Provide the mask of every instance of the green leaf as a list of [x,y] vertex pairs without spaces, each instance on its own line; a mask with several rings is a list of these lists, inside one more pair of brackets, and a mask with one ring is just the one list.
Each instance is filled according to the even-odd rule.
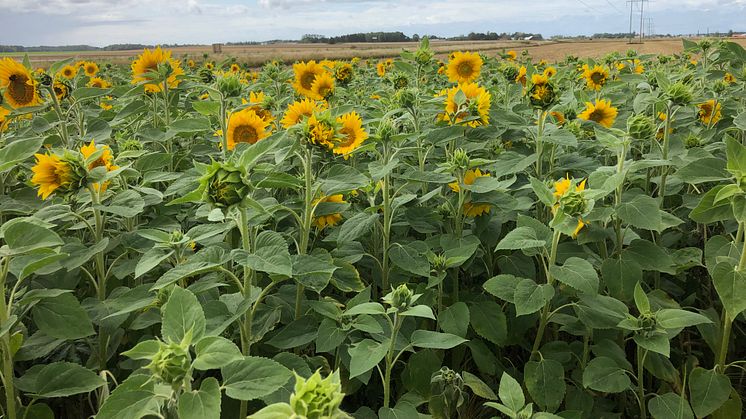
[[618,205],[615,210],[620,219],[631,226],[647,230],[659,231],[662,221],[658,200],[646,195],[637,195],[631,199],[623,202]]
[[599,278],[593,266],[586,260],[576,257],[569,257],[562,266],[555,265],[550,267],[550,274],[557,280],[583,293],[594,294],[598,293]]
[[725,141],[726,144],[727,170],[737,176],[741,176],[746,174],[746,147],[739,141],[730,136],[726,136]]
[[444,309],[438,316],[438,323],[441,329],[445,332],[453,334],[461,337],[465,337],[468,331],[468,327],[470,322],[470,313],[467,305],[463,302],[456,302],[456,303]]
[[340,228],[337,238],[337,242],[341,243],[353,241],[370,231],[376,223],[379,217],[377,213],[370,214],[366,213],[358,213],[344,222]]
[[411,344],[416,347],[435,349],[450,349],[468,341],[467,340],[455,335],[448,333],[443,333],[424,330],[417,330],[412,333],[411,340]]
[[698,204],[689,214],[689,218],[693,221],[704,224],[728,220],[733,218],[733,212],[730,201],[725,200],[717,203],[714,201],[718,194],[727,185],[718,185],[706,192],[702,197]]
[[650,303],[648,298],[642,287],[640,281],[635,285],[634,292],[634,300],[639,313],[642,314],[649,313],[651,309]]
[[331,195],[346,192],[364,187],[370,182],[369,178],[350,165],[344,165],[338,164],[331,167],[322,182],[321,186],[322,190],[325,195]]
[[394,244],[390,250],[389,255],[390,259],[396,266],[405,271],[419,276],[428,277],[430,276],[430,264],[423,252],[411,246],[407,245]]
[[219,336],[206,336],[198,341],[195,347],[196,357],[193,363],[194,368],[200,370],[204,370],[221,368],[226,365],[232,362],[243,358],[241,352],[234,342]]
[[192,101],[191,105],[193,109],[203,115],[208,116],[217,116],[220,112],[220,102],[216,101],[204,100],[200,100],[198,101]]
[[293,271],[293,276],[297,282],[314,291],[320,294],[328,284],[335,270],[338,269],[331,260],[318,255],[293,255],[291,258],[293,263],[292,267]]
[[729,398],[731,387],[730,379],[724,374],[698,367],[691,372],[689,379],[690,402],[695,414],[698,418],[702,418],[710,414],[722,406]]
[[505,372],[503,372],[500,381],[498,392],[500,401],[507,407],[515,412],[521,411],[525,404],[525,398],[522,387],[515,379]]
[[19,139],[6,144],[4,147],[0,148],[0,174],[14,167],[18,164],[24,161],[35,153],[38,152],[43,143],[44,138],[40,136],[35,137]]
[[272,231],[264,231],[257,236],[254,253],[250,254],[243,254],[244,258],[240,258],[236,261],[257,271],[264,272],[271,274],[283,275],[289,277],[293,275],[292,268],[292,261],[287,243],[280,233]]
[[157,247],[153,247],[146,252],[139,260],[135,268],[135,278],[138,278],[158,266],[163,261],[169,258],[175,252],[172,250],[168,250]]
[[654,419],[694,419],[694,415],[687,401],[677,394],[673,393],[667,393],[662,395],[655,395],[648,403],[648,408],[651,414]]
[[139,419],[149,415],[156,415],[160,413],[160,404],[154,389],[154,382],[149,375],[137,374],[132,374],[114,390],[106,400],[96,416],[96,419]]
[[285,419],[293,417],[295,414],[292,408],[289,404],[285,403],[274,403],[263,408],[248,417],[247,419]]
[[548,242],[538,239],[536,233],[532,228],[525,226],[519,227],[509,232],[498,244],[494,250],[516,250],[527,249],[546,246]]
[[57,362],[41,366],[37,365],[35,368],[29,369],[27,373],[19,379],[19,388],[28,393],[33,393],[36,397],[45,398],[65,397],[77,394],[90,392],[104,385],[105,381],[94,372],[80,365],[68,362]]
[[309,343],[316,339],[318,332],[318,328],[319,322],[312,316],[303,316],[292,322],[286,326],[277,334],[266,342],[268,344],[281,349],[288,349],[298,347]]
[[9,249],[9,254],[16,255],[27,253],[41,249],[58,247],[64,244],[61,238],[54,232],[40,225],[28,221],[21,220],[10,223],[4,231],[4,238]]
[[436,320],[431,308],[425,305],[416,305],[399,314],[401,316],[419,317],[431,319]]
[[588,363],[583,371],[583,387],[606,393],[618,393],[626,390],[630,388],[631,382],[624,369],[620,368],[614,360],[610,358],[601,356],[593,359]]
[[223,387],[229,397],[239,400],[252,400],[264,397],[274,392],[287,383],[292,377],[291,371],[277,362],[266,358],[256,357],[248,357],[232,362],[221,369],[223,380]]
[[221,407],[221,392],[219,384],[216,378],[212,377],[208,377],[202,381],[199,391],[188,391],[181,394],[178,400],[178,411],[180,419],[220,419]]
[[629,246],[622,251],[622,260],[638,263],[644,270],[652,270],[672,274],[676,273],[675,264],[672,257],[659,246],[649,241],[638,239],[632,241]]
[[698,313],[677,309],[662,309],[656,313],[656,320],[657,324],[667,329],[675,329],[693,326],[701,324],[712,323],[712,321],[706,317]]
[[703,157],[695,160],[678,169],[675,173],[676,177],[681,178],[684,182],[692,184],[698,184],[708,182],[719,182],[730,178],[730,174],[726,170],[726,163],[723,159],[714,157]]
[[464,384],[471,389],[474,394],[482,398],[489,400],[497,400],[497,396],[494,392],[489,386],[476,376],[472,374],[467,371],[463,371],[462,376]]
[[121,353],[130,358],[135,360],[152,359],[160,349],[161,344],[157,341],[152,339],[140,342],[131,349]]
[[367,372],[376,366],[385,357],[388,350],[388,341],[383,342],[378,342],[371,339],[365,339],[350,346],[348,350],[350,357],[350,379],[361,375]]
[[519,278],[509,274],[502,274],[491,278],[484,283],[483,287],[487,292],[500,299],[507,302],[514,303],[515,290],[517,286],[517,284],[525,278]]
[[174,287],[167,302],[162,308],[162,320],[161,333],[162,337],[168,341],[177,342],[181,342],[187,334],[191,331],[192,341],[197,341],[204,335],[206,322],[203,309],[196,297],[189,291],[179,287]]
[[79,100],[89,99],[104,96],[111,94],[112,89],[105,89],[94,87],[80,87],[73,90],[71,95],[74,99]]
[[555,291],[553,286],[548,284],[536,284],[532,279],[522,279],[517,285],[515,289],[514,302],[516,309],[516,315],[519,316],[530,314],[538,311],[553,298]]
[[617,258],[609,258],[604,260],[601,266],[601,275],[610,295],[623,301],[630,301],[633,297],[633,291],[636,284],[642,280],[643,271],[639,264],[631,261],[627,261]]
[[110,203],[106,205],[101,205],[95,206],[101,211],[129,218],[133,217],[143,212],[145,202],[141,195],[134,190],[130,189],[121,192],[114,196]]
[[372,315],[385,314],[385,309],[380,303],[372,302],[367,302],[365,303],[358,304],[346,310],[342,315],[349,316],[367,314]]
[[89,316],[72,294],[66,293],[50,298],[46,298],[35,305],[32,310],[34,321],[38,328],[48,336],[60,339],[77,339],[89,336],[95,333]]
[[524,370],[525,384],[529,393],[536,404],[544,410],[551,412],[556,411],[561,404],[565,394],[566,388],[564,370],[561,363],[552,359],[545,358],[540,361],[530,361],[526,363]]
[[500,305],[493,301],[482,301],[469,306],[471,320],[471,324],[477,334],[486,339],[499,346],[506,344],[508,334],[506,317]]
[[159,290],[186,278],[197,276],[205,273],[217,270],[222,265],[221,263],[204,261],[194,261],[180,264],[167,271],[151,286],[150,290]]
[[731,264],[727,262],[721,262],[716,265],[712,272],[713,283],[723,306],[731,319],[735,319],[741,312],[746,311],[746,272],[739,271]]

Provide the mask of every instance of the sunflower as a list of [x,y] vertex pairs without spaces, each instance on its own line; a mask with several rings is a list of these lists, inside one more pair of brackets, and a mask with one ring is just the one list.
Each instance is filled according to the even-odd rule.
[[[93,139],[88,145],[84,145],[80,148],[80,152],[85,160],[87,160],[96,153],[100,151],[100,156],[88,164],[88,171],[98,167],[105,167],[107,171],[112,171],[118,169],[119,167],[113,164],[113,155],[111,149],[107,146],[97,147]],[[93,183],[91,187],[100,192],[104,192],[110,183],[107,181],[101,185],[98,183]]]
[[362,127],[362,120],[359,114],[353,111],[338,117],[336,121],[341,127],[339,131],[340,138],[334,143],[333,153],[343,155],[345,159],[349,159],[349,154],[356,149],[368,138],[368,134]]
[[325,99],[332,95],[334,91],[335,85],[335,80],[329,72],[325,71],[318,75],[317,75],[311,87],[311,91],[313,92],[315,98],[319,100]]
[[518,72],[515,78],[515,82],[519,82],[524,86],[526,85],[527,79],[527,70],[525,66],[521,66],[518,70]]
[[196,64],[194,60],[190,59],[188,59],[186,65],[191,69],[195,68]]
[[55,95],[56,96],[58,100],[62,100],[68,97],[69,95],[69,90],[68,86],[64,83],[59,81],[55,81],[53,84],[53,88]]
[[232,63],[230,67],[230,71],[236,73],[240,71],[240,65],[236,63]]
[[621,71],[626,68],[626,64],[622,62],[617,62],[616,65],[616,69],[619,71]]
[[11,111],[1,106],[0,107],[0,133],[4,132],[7,128],[9,124],[10,120],[7,116]]
[[94,62],[85,62],[83,66],[84,73],[89,77],[93,77],[97,74],[99,70],[99,66]]
[[314,113],[307,119],[305,129],[306,138],[308,143],[329,149],[333,149],[336,135],[336,130],[331,120],[324,115],[321,115]]
[[280,121],[284,128],[289,128],[301,122],[303,118],[312,116],[314,112],[323,111],[324,106],[313,100],[307,98],[296,102],[289,105],[281,121]]
[[505,58],[511,61],[513,61],[517,58],[517,54],[516,51],[512,50],[508,51],[507,51],[505,55]]
[[700,121],[705,125],[710,126],[716,124],[721,118],[721,104],[713,99],[707,101],[698,105],[699,110],[697,115]]
[[586,80],[586,85],[589,89],[600,90],[606,82],[608,78],[609,74],[608,70],[596,64],[592,69],[585,63],[582,68],[583,73],[582,77]]
[[293,85],[294,89],[300,94],[312,99],[318,99],[317,94],[312,91],[312,89],[314,82],[319,75],[325,72],[324,68],[313,60],[312,61],[295,63],[293,67],[295,78]]
[[639,59],[634,59],[633,61],[632,59],[633,72],[637,74],[641,74],[644,73],[644,67],[642,63]]
[[596,103],[586,102],[586,109],[578,115],[578,118],[589,121],[593,121],[609,129],[613,124],[617,116],[617,108],[613,107],[610,100],[601,99],[594,102]]
[[[166,64],[170,65],[171,71],[166,80],[169,88],[173,88],[177,87],[180,81],[177,77],[184,74],[179,61],[171,57],[171,51],[161,49],[160,46],[152,50],[146,48],[131,65],[132,77],[131,84],[137,84],[143,82],[153,81],[152,76],[149,72],[157,71],[159,65]],[[150,83],[145,85],[146,92],[160,92],[164,86],[160,84],[156,84]]]
[[[313,223],[318,229],[322,229],[333,226],[337,224],[341,221],[342,217],[341,213],[332,213],[315,217]],[[327,203],[343,204],[347,203],[343,198],[343,194],[336,194],[334,195],[326,196],[314,200],[313,205],[315,206],[321,203]]]
[[[464,214],[469,217],[476,217],[490,212],[490,204],[476,203],[470,201],[464,203]],[[475,169],[470,169],[465,172],[463,182],[466,185],[471,185],[480,177],[490,177],[490,174],[486,172],[482,172],[477,168]],[[461,188],[458,182],[449,183],[450,189],[455,192],[459,192]]]
[[227,130],[227,146],[229,150],[233,150],[238,143],[246,143],[253,144],[267,137],[269,133],[267,130],[268,122],[263,119],[251,109],[245,109],[234,113],[229,118]]
[[88,87],[92,87],[101,88],[103,89],[111,87],[111,83],[99,77],[92,77],[87,84]]
[[334,72],[334,76],[337,81],[344,84],[350,81],[352,77],[353,72],[353,68],[351,64],[347,63],[341,63],[335,67]]
[[250,104],[251,106],[247,108],[252,110],[264,120],[268,123],[272,123],[275,119],[270,110],[264,108],[266,100],[266,98],[263,92],[250,92],[249,100],[242,99],[242,104]]
[[8,105],[14,108],[33,106],[41,103],[39,96],[36,89],[36,83],[28,69],[13,59],[9,58],[3,58],[0,62],[0,89],[5,89],[3,96]]
[[67,65],[60,69],[57,75],[63,78],[70,79],[74,78],[78,71],[78,66]]
[[540,73],[533,73],[531,77],[531,81],[532,85],[537,86],[542,86],[548,84],[549,80],[548,81],[549,76],[548,76],[544,73],[538,74]]
[[386,73],[393,65],[393,60],[389,59],[387,59],[387,60],[379,62],[376,66],[377,73],[380,77],[384,77]]
[[543,74],[545,76],[548,78],[550,78],[556,75],[557,71],[555,67],[554,67],[551,66],[544,69]]
[[[581,199],[571,199],[568,203],[572,208],[567,208],[575,212],[575,211],[581,210],[579,211],[587,210],[586,204],[583,202],[582,193],[586,187],[586,179],[582,180],[579,184],[576,185],[567,177],[554,183],[554,193],[553,191],[554,202],[552,209],[553,215],[559,209],[562,204],[560,201],[567,196],[572,195],[579,196]],[[574,239],[586,224],[580,215],[576,214],[569,214],[577,217],[577,224],[571,235]],[[573,207],[579,204],[586,208],[575,208]]]
[[551,111],[550,114],[556,121],[558,125],[563,125],[566,121],[565,115],[561,112],[557,111]]
[[31,182],[39,187],[38,196],[45,200],[58,189],[62,187],[66,187],[72,183],[73,175],[73,171],[69,163],[63,160],[58,156],[54,154],[35,154],[36,159],[36,163],[32,168],[33,175]]
[[483,63],[482,59],[477,53],[467,52],[454,52],[447,66],[446,73],[450,81],[456,83],[470,83],[479,77]]
[[733,74],[726,72],[723,79],[725,83],[731,84],[735,82],[736,80]]
[[210,62],[206,62],[205,64],[205,68],[212,71],[214,68],[214,63]]
[[[445,103],[445,113],[441,119],[448,121],[451,125],[458,124],[466,119],[478,117],[479,118],[467,121],[466,125],[473,127],[485,125],[489,122],[489,112],[491,104],[491,96],[484,88],[479,86],[475,83],[465,83],[447,90],[447,95]],[[456,102],[456,95],[460,90],[466,98],[466,102],[460,106]]]

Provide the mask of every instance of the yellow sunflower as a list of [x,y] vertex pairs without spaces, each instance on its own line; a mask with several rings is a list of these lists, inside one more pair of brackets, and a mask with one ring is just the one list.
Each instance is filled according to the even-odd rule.
[[0,89],[5,89],[3,96],[8,105],[14,108],[33,106],[41,103],[40,98],[36,89],[36,84],[29,70],[20,63],[11,58],[3,58],[0,62]]
[[[112,171],[118,169],[119,167],[113,164],[113,155],[111,149],[106,145],[99,147],[97,147],[93,139],[88,145],[84,145],[79,149],[85,161],[96,152],[101,151],[100,157],[88,164],[88,170],[91,170],[97,167],[105,167],[107,171]],[[100,192],[104,192],[110,183],[108,181],[101,185],[98,183],[93,183],[91,187]]]
[[[581,192],[585,190],[586,186],[586,181],[584,178],[578,185],[574,186],[572,181],[567,176],[554,183],[554,190],[553,194],[554,198],[554,203],[552,207],[552,213],[555,213],[560,206],[560,199],[569,193],[576,192]],[[578,234],[586,224],[581,217],[577,217],[577,224],[572,234],[573,238],[577,237]]]
[[[322,229],[333,226],[337,224],[341,221],[342,217],[341,213],[332,213],[315,217],[313,223],[318,229]],[[315,206],[318,204],[327,202],[332,203],[344,204],[347,203],[343,198],[343,194],[337,194],[333,195],[327,196],[314,200],[313,205]]]
[[205,68],[207,68],[209,70],[213,70],[214,68],[214,63],[210,62],[206,62],[205,64]]
[[99,66],[94,62],[85,62],[83,66],[84,73],[89,77],[93,77],[97,74],[99,70]]
[[[469,217],[476,217],[490,212],[490,204],[480,203],[475,203],[470,201],[464,203],[464,214]],[[486,172],[481,172],[479,168],[467,170],[464,175],[464,185],[471,185],[480,177],[490,177],[491,175]],[[457,181],[449,184],[450,189],[455,192],[460,192],[460,186]]]
[[644,67],[642,63],[639,59],[634,59],[633,61],[632,59],[633,72],[637,74],[641,74],[644,73]]
[[506,58],[511,61],[515,60],[517,58],[517,54],[516,51],[512,50],[506,52]]
[[0,107],[0,133],[4,132],[7,128],[11,120],[7,118],[7,116],[11,111],[1,106]]
[[69,89],[67,85],[63,82],[55,81],[53,84],[53,89],[58,100],[62,100],[68,97],[69,93]]
[[348,82],[351,80],[353,72],[353,68],[351,64],[347,63],[339,63],[334,70],[334,76],[336,80],[343,84]]
[[479,77],[483,63],[482,59],[477,53],[467,52],[454,52],[447,66],[446,73],[450,81],[456,83],[470,83]]
[[362,127],[362,120],[359,114],[353,111],[338,117],[336,121],[340,124],[341,128],[339,130],[340,138],[334,143],[333,153],[343,155],[345,159],[349,159],[349,154],[356,149],[368,138],[368,134]]
[[[177,77],[184,74],[183,70],[179,61],[171,57],[171,50],[163,50],[160,46],[152,50],[146,48],[131,65],[132,79],[131,84],[137,84],[143,82],[153,81],[152,75],[147,73],[157,71],[159,65],[168,63],[172,70],[166,81],[169,88],[173,88],[177,87],[180,81]],[[162,84],[149,83],[144,86],[147,92],[159,92],[164,88]]]
[[289,128],[301,122],[304,117],[310,117],[316,112],[324,110],[324,106],[313,100],[307,98],[300,101],[297,101],[289,105],[281,121],[280,122],[284,128]]
[[58,76],[66,79],[70,79],[74,78],[78,71],[78,66],[67,65],[58,71]]
[[194,60],[190,59],[188,59],[186,65],[191,69],[195,68],[196,64]]
[[734,83],[736,80],[733,74],[726,72],[724,76],[724,82],[730,84]]
[[515,82],[518,82],[525,86],[527,81],[527,70],[525,66],[521,66],[518,70],[518,73],[515,78]]
[[318,75],[317,75],[311,87],[311,91],[313,92],[315,98],[319,100],[325,99],[332,95],[334,91],[335,85],[335,79],[329,72],[325,71]]
[[555,67],[554,67],[551,66],[544,69],[543,74],[545,76],[548,78],[550,78],[556,75],[557,71]]
[[721,104],[713,99],[707,101],[698,105],[699,110],[697,115],[700,121],[704,124],[709,126],[717,123],[721,118]]
[[99,77],[92,77],[87,84],[88,87],[105,88],[103,89],[111,87],[111,83]]
[[[478,119],[467,121],[466,125],[473,127],[485,125],[489,122],[489,112],[491,104],[491,96],[484,88],[479,86],[475,83],[465,83],[447,90],[447,95],[445,103],[445,113],[441,119],[448,121],[452,125],[459,124],[466,119],[471,118],[478,117]],[[456,102],[456,96],[459,91],[463,92],[466,98],[466,103],[460,107]]]
[[229,150],[233,150],[238,143],[246,143],[253,144],[267,137],[269,133],[267,130],[268,123],[258,115],[252,109],[244,109],[231,115],[229,119],[227,130],[227,146]]
[[609,129],[614,123],[618,113],[617,108],[613,107],[610,100],[601,99],[594,103],[586,102],[586,108],[582,113],[578,115],[578,118],[589,121],[593,121]]
[[335,128],[329,120],[322,115],[321,117],[314,112],[306,121],[307,138],[309,143],[329,149],[333,149],[336,132]]
[[387,71],[393,66],[393,62],[391,59],[387,59],[387,60],[379,62],[376,66],[377,73],[380,77],[384,77]]
[[248,108],[252,110],[264,120],[268,123],[272,123],[275,119],[270,110],[263,108],[266,100],[264,93],[260,91],[261,92],[250,92],[250,96],[248,101],[242,99],[243,104],[248,104],[253,105]]
[[312,89],[314,82],[319,75],[325,72],[324,68],[313,60],[306,62],[299,62],[294,64],[293,67],[295,78],[293,85],[294,89],[300,94],[312,99],[318,99],[318,95],[312,91]]
[[230,71],[236,73],[240,71],[240,65],[236,63],[232,63],[230,67]]
[[30,183],[39,186],[38,196],[45,200],[59,188],[67,186],[72,182],[73,174],[72,169],[68,163],[64,161],[58,156],[54,154],[35,154],[36,159],[36,163],[32,168],[33,176]]
[[600,90],[606,82],[608,78],[609,74],[608,70],[596,64],[592,69],[585,63],[582,68],[583,73],[582,77],[586,80],[586,85],[589,89]]

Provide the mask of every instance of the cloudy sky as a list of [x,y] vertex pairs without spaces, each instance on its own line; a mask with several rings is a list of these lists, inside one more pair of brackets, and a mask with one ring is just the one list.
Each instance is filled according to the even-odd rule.
[[[415,0],[401,1],[379,0],[0,0],[0,44],[41,45],[86,44],[100,46],[116,43],[202,43],[280,39],[296,39],[307,33],[329,35],[373,31],[402,31],[408,34],[431,34],[450,36],[483,31],[508,32],[520,31],[541,33],[546,36],[628,31],[629,6],[625,0]],[[647,16],[653,18],[656,33],[690,33],[735,30],[746,31],[746,0],[654,0],[645,6]]]

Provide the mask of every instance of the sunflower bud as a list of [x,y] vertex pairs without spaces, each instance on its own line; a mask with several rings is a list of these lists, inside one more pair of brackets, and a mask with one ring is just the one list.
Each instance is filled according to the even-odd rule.
[[383,298],[384,302],[388,303],[391,307],[397,309],[397,311],[405,311],[413,303],[414,299],[414,293],[408,288],[406,284],[401,284],[395,289],[384,297]]
[[201,180],[204,184],[205,189],[203,197],[204,201],[218,208],[226,208],[240,203],[249,192],[249,186],[245,179],[243,171],[229,163],[216,163],[209,167],[207,174]]
[[722,93],[727,89],[728,85],[724,80],[719,80],[714,83],[713,87],[713,91],[716,93]]
[[403,108],[414,108],[416,101],[416,91],[407,88],[397,91],[396,98],[399,104]]
[[559,203],[562,210],[566,215],[574,217],[579,217],[585,214],[588,208],[588,203],[584,196],[583,191],[574,190],[568,192],[560,198]]
[[395,127],[393,121],[389,118],[383,118],[379,123],[377,130],[377,135],[379,139],[383,142],[388,142],[392,137],[395,133]]
[[685,147],[686,149],[696,147],[702,145],[702,139],[694,133],[690,133],[684,141]]
[[544,83],[540,84],[534,84],[528,92],[530,104],[535,108],[546,110],[553,104],[557,97],[554,87],[551,83]]
[[457,373],[447,367],[443,367],[432,375],[430,384],[431,395],[429,401],[428,408],[434,419],[449,419],[457,416],[457,410],[464,402],[464,383],[462,377]]
[[52,77],[48,74],[45,72],[41,73],[34,73],[36,74],[36,78],[40,84],[41,85],[47,87],[51,86],[53,81]]
[[118,141],[119,152],[132,151],[138,151],[143,150],[144,146],[139,140],[135,139],[127,139]]
[[218,78],[217,83],[217,87],[220,92],[226,97],[237,97],[241,95],[242,86],[240,80],[235,74],[229,74]]
[[503,75],[506,79],[507,80],[511,82],[515,80],[519,73],[519,69],[517,67],[510,65],[506,66],[502,68],[502,73]]
[[199,72],[199,77],[202,82],[206,84],[211,83],[215,78],[213,73],[211,69],[207,68],[201,68]]
[[172,243],[177,243],[181,242],[184,238],[184,235],[182,231],[178,230],[173,230],[170,235],[169,242]]
[[290,396],[290,405],[294,414],[301,418],[314,419],[329,419],[344,418],[349,417],[339,409],[339,407],[344,397],[341,388],[339,373],[335,372],[323,379],[318,369],[312,376],[305,380],[300,376],[295,374],[296,381],[294,389],[294,393]]
[[155,355],[151,361],[146,367],[153,375],[162,381],[176,387],[181,384],[190,368],[191,362],[191,357],[188,350],[188,345],[186,348],[178,343],[169,343],[159,342],[159,350]]
[[397,73],[392,76],[392,81],[394,88],[398,90],[406,88],[408,85],[408,80],[406,75],[402,73]]
[[652,120],[648,117],[639,113],[638,115],[634,115],[628,118],[627,123],[628,134],[632,138],[640,140],[647,140],[653,136],[656,128]]
[[466,151],[460,148],[455,150],[451,157],[449,161],[449,165],[452,172],[463,171],[469,169],[470,159]]
[[669,86],[666,91],[666,95],[675,105],[684,106],[689,104],[693,100],[693,95],[691,89],[680,81]]
[[708,39],[701,39],[697,44],[700,49],[704,52],[707,52],[712,46],[712,41]]

